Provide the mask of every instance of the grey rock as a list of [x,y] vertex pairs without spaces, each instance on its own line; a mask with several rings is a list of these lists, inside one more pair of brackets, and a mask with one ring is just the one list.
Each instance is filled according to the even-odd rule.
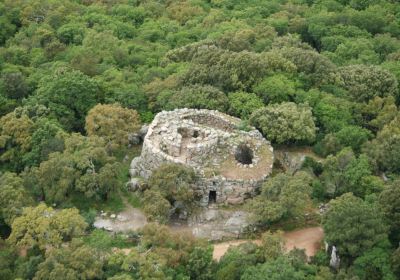
[[137,145],[141,143],[142,139],[139,134],[135,133],[132,133],[128,134],[128,140],[129,144],[133,145]]
[[140,184],[141,186],[142,182],[139,178],[131,178],[131,179],[127,184],[127,189],[130,191],[136,191],[140,189]]

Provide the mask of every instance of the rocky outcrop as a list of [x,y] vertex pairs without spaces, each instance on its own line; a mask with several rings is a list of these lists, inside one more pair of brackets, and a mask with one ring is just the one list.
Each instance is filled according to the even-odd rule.
[[191,228],[193,235],[200,238],[204,238],[213,241],[218,241],[230,239],[234,239],[242,237],[248,230],[249,225],[248,220],[248,213],[243,211],[232,211],[217,209],[213,209],[205,208],[199,213],[190,217],[188,223],[189,227]]

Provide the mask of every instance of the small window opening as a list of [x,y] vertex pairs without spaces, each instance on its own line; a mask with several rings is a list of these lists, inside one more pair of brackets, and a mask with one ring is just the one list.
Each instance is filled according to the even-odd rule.
[[217,203],[216,202],[216,198],[217,196],[216,191],[210,191],[209,194],[209,204]]
[[251,164],[253,159],[253,151],[248,146],[244,144],[240,144],[237,148],[235,154],[235,159],[239,162],[243,164]]
[[195,130],[193,133],[193,138],[198,138],[199,136],[199,131]]

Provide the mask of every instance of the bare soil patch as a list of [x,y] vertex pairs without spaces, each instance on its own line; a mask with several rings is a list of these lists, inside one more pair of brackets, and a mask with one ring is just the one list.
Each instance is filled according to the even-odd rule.
[[[312,227],[288,232],[284,233],[285,244],[285,248],[287,252],[291,251],[295,248],[304,249],[307,256],[310,257],[314,256],[319,248],[324,235],[321,227]],[[237,246],[244,243],[249,242],[253,242],[258,245],[262,242],[259,240],[233,240],[235,241],[221,242],[223,243],[214,244],[214,248],[213,255],[214,260],[219,261],[220,259],[227,251],[231,246]]]

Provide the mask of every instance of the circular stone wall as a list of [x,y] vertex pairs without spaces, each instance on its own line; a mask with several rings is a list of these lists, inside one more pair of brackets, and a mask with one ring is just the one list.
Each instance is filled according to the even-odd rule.
[[273,150],[269,142],[254,127],[244,130],[239,130],[241,120],[216,111],[191,109],[177,109],[173,111],[164,111],[157,114],[150,126],[144,139],[142,151],[140,156],[132,160],[130,171],[132,177],[140,176],[146,178],[150,176],[152,171],[164,163],[179,163],[192,167],[200,178],[194,189],[201,198],[200,203],[205,206],[210,203],[222,203],[237,204],[241,203],[247,198],[254,195],[256,190],[272,171],[273,157]]

